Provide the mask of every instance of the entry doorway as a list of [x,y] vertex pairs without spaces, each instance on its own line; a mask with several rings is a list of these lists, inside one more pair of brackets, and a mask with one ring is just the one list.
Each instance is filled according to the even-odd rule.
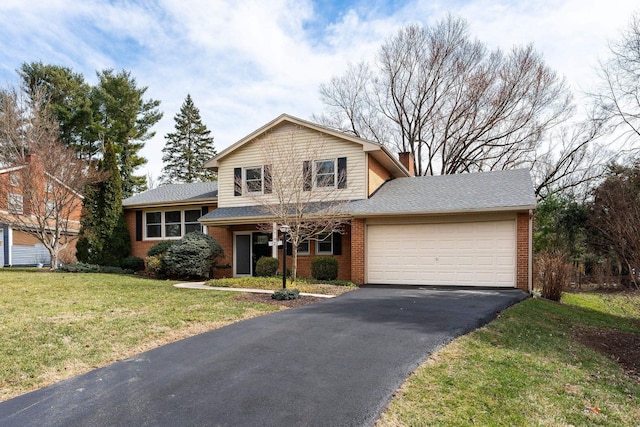
[[270,257],[272,254],[272,249],[269,243],[272,235],[261,232],[236,232],[234,235],[234,277],[250,276],[255,275],[255,269],[257,261],[263,257]]

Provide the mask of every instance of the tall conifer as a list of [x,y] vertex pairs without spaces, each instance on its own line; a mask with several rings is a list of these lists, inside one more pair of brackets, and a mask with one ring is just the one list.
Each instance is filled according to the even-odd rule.
[[165,165],[163,169],[163,181],[169,183],[188,183],[215,180],[216,176],[214,172],[205,168],[204,164],[216,154],[213,142],[214,138],[210,136],[211,132],[202,122],[199,110],[194,104],[190,95],[188,94],[178,114],[174,117],[175,123],[175,132],[165,135],[166,144],[163,150],[163,161]]

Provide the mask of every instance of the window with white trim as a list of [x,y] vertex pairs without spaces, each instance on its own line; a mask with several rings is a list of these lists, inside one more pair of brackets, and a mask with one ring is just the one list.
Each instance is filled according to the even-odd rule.
[[55,213],[55,201],[50,199],[45,201],[45,215],[49,217],[49,216],[53,216]]
[[9,174],[10,178],[10,185],[16,187],[20,186],[20,175],[17,173],[11,173]]
[[252,193],[263,193],[263,166],[258,167],[250,167],[244,169],[244,180],[247,192]]
[[181,211],[168,211],[164,213],[165,218],[165,232],[164,237],[181,237],[182,231]]
[[299,243],[298,248],[298,255],[309,255],[310,253],[310,249],[309,240],[305,239]]
[[198,221],[202,213],[200,209],[195,210],[184,210],[184,222],[185,234],[196,231],[202,232],[202,225]]
[[145,212],[145,239],[160,239],[164,238],[171,239],[176,239],[181,237],[190,232],[197,231],[202,232],[202,226],[198,221],[202,213],[201,209],[189,209],[185,210],[159,211]]
[[333,233],[323,233],[318,236],[316,242],[316,255],[333,255]]
[[146,238],[162,238],[162,212],[146,212],[145,216],[146,224]]
[[22,214],[23,212],[23,197],[21,194],[17,194],[9,193],[7,199],[7,207],[8,211],[13,213]]
[[54,190],[53,183],[50,181],[46,181],[45,186],[45,191],[48,193],[52,193]]
[[336,173],[337,169],[336,160],[335,159],[331,160],[320,160],[314,162],[314,186],[317,188],[335,188],[336,182]]

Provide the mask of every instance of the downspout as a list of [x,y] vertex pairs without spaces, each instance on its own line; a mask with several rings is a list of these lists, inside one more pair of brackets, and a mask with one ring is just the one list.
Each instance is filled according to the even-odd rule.
[[528,289],[530,294],[532,294],[533,290],[532,284],[533,276],[533,225],[534,211],[529,209],[529,218],[528,241]]

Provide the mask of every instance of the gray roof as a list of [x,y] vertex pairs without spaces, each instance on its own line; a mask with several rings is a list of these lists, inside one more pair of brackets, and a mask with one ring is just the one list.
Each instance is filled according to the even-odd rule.
[[123,206],[152,205],[159,205],[167,203],[188,202],[192,202],[200,200],[216,199],[218,195],[218,184],[216,180],[212,182],[205,182],[185,184],[173,184],[163,185],[158,187],[130,197],[123,201]]
[[368,199],[355,201],[350,204],[350,212],[355,215],[441,213],[449,213],[469,211],[523,209],[535,208],[536,199],[529,170],[524,169],[516,170],[405,178],[396,179],[386,183]]
[[[400,215],[458,213],[503,210],[518,210],[535,208],[536,200],[529,171],[525,169],[517,170],[485,172],[438,176],[399,178],[387,182],[368,199],[351,201],[344,208],[348,214],[357,216],[378,215]],[[219,208],[205,215],[201,220],[217,220],[239,218],[262,218],[266,216],[263,209],[259,206]]]

